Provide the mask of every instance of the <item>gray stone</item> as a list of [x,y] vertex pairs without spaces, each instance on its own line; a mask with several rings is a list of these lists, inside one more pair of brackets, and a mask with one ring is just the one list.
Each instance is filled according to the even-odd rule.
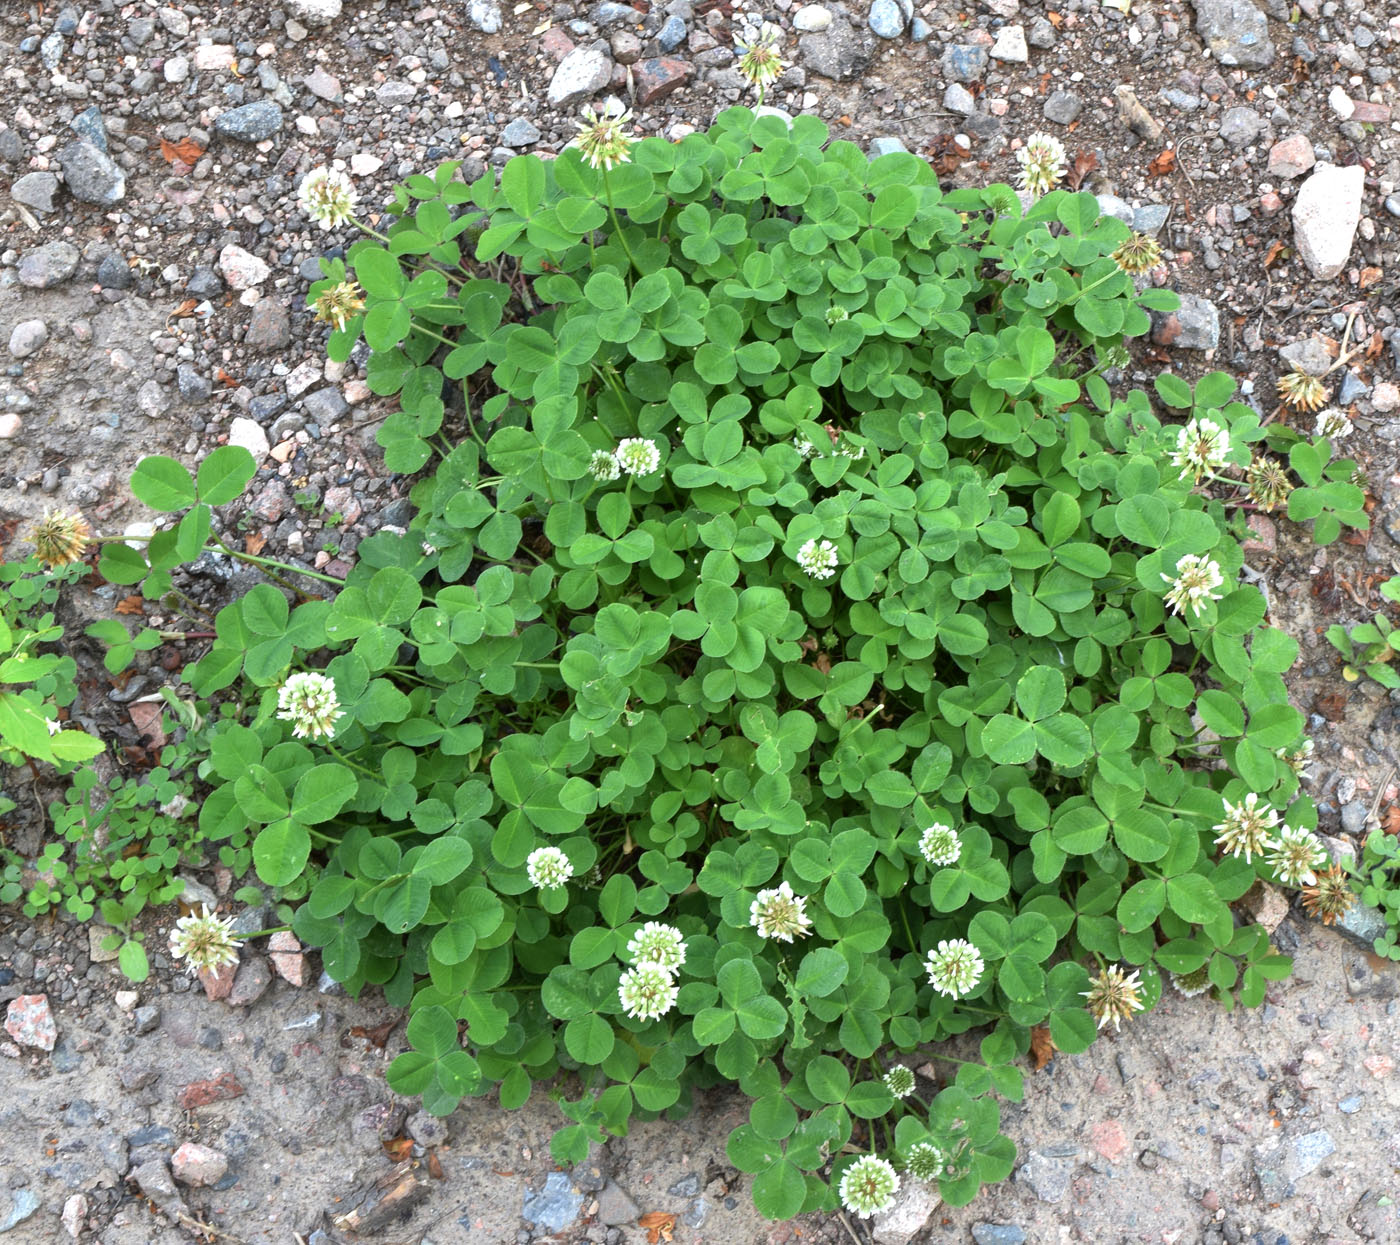
[[874,0],[869,13],[868,22],[871,32],[884,39],[894,39],[903,33],[907,20],[905,12],[895,0]]
[[972,1236],[977,1245],[1022,1245],[1026,1240],[1025,1232],[1019,1226],[1007,1224],[979,1223],[971,1227]]
[[62,37],[55,32],[50,34],[41,41],[39,48],[40,58],[45,67],[50,70],[56,69],[62,59],[65,48],[65,43]]
[[572,1181],[575,1187],[585,1192],[599,1192],[608,1183],[611,1170],[611,1162],[605,1146],[593,1142],[584,1161],[574,1166],[571,1172]]
[[1113,217],[1122,221],[1126,224],[1132,225],[1134,218],[1134,210],[1126,201],[1115,195],[1109,194],[1101,194],[1096,196],[1100,212],[1105,216]]
[[625,22],[638,23],[643,15],[629,5],[615,2],[617,0],[602,0],[589,10],[589,19],[600,28]]
[[1057,90],[1048,95],[1042,110],[1045,119],[1058,124],[1067,125],[1077,120],[1083,110],[1083,104],[1078,96],[1069,91]]
[[167,390],[155,379],[149,379],[142,384],[137,394],[137,406],[148,418],[159,418],[169,409],[170,401]]
[[307,74],[304,80],[305,87],[318,98],[327,101],[337,101],[341,96],[342,90],[340,81],[318,65],[311,73]]
[[1296,1138],[1286,1145],[1282,1166],[1283,1175],[1292,1182],[1313,1172],[1322,1162],[1336,1150],[1335,1142],[1325,1130],[1317,1130]]
[[656,37],[660,50],[667,53],[672,51],[684,41],[688,32],[685,22],[678,16],[673,14],[669,16],[658,32]]
[[575,1221],[582,1207],[584,1199],[583,1194],[574,1190],[566,1173],[557,1171],[549,1173],[542,1189],[537,1192],[527,1189],[523,1199],[521,1215],[525,1220],[554,1232],[561,1232]]
[[1161,204],[1147,204],[1134,209],[1133,229],[1150,237],[1156,237],[1165,225],[1171,213],[1171,205]]
[[215,133],[240,142],[255,143],[271,137],[282,129],[284,121],[282,107],[270,100],[261,100],[221,113],[214,123]]
[[1049,49],[1055,46],[1057,39],[1055,28],[1049,20],[1042,16],[1037,16],[1033,20],[1027,36],[1027,40],[1030,46],[1040,49]]
[[159,1007],[154,1005],[144,1005],[136,1008],[133,1013],[134,1030],[139,1036],[152,1032],[159,1027],[161,1019],[161,1012]]
[[507,124],[501,132],[500,141],[504,146],[517,148],[529,146],[539,141],[541,133],[538,127],[525,118],[516,118]]
[[104,288],[122,290],[129,288],[134,284],[135,277],[129,265],[118,254],[107,254],[99,264],[96,273],[99,284]]
[[702,1186],[700,1176],[696,1173],[691,1173],[669,1187],[667,1191],[670,1196],[684,1198],[691,1198],[699,1195]]
[[212,392],[212,382],[191,363],[180,363],[177,368],[177,388],[182,399],[188,403],[196,403],[207,399]]
[[1181,307],[1175,312],[1150,312],[1153,324],[1152,339],[1156,344],[1182,349],[1203,350],[1215,349],[1219,341],[1220,319],[1218,310],[1212,302],[1192,294],[1181,293]]
[[448,1139],[448,1129],[443,1120],[420,1110],[408,1118],[405,1126],[408,1136],[419,1145],[429,1148],[441,1145]]
[[1332,365],[1332,359],[1323,343],[1315,337],[1311,336],[1281,347],[1278,351],[1281,361],[1313,376],[1323,376]]
[[130,1178],[147,1198],[173,1219],[178,1219],[184,1210],[183,1202],[175,1186],[165,1158],[155,1158],[142,1163],[131,1172]]
[[52,172],[41,171],[27,174],[17,179],[12,185],[10,190],[11,198],[41,215],[55,210],[53,200],[59,189],[59,181]]
[[90,106],[72,119],[69,123],[69,128],[82,139],[92,144],[105,154],[109,152],[106,127],[99,109],[95,106]]
[[1224,110],[1219,125],[1219,134],[1231,147],[1241,148],[1249,144],[1266,126],[1266,122],[1252,109],[1245,107],[1234,107]]
[[31,288],[50,288],[69,279],[76,270],[81,257],[79,249],[67,241],[54,241],[27,251],[21,256],[17,266],[17,274],[21,283]]
[[547,92],[548,102],[555,107],[565,107],[588,98],[604,88],[611,78],[612,62],[607,54],[594,48],[578,47],[568,53],[555,71]]
[[1346,265],[1360,218],[1366,171],[1359,165],[1345,168],[1328,163],[1320,163],[1300,189],[1292,211],[1295,245],[1313,276],[1325,280],[1338,276]]
[[899,138],[892,136],[880,136],[871,140],[868,153],[870,159],[876,159],[884,155],[899,152],[907,152],[907,147]]
[[321,27],[329,24],[341,16],[342,8],[342,0],[287,0],[286,6],[290,16],[308,27]]
[[492,34],[500,32],[502,17],[500,6],[490,0],[469,0],[467,7],[467,19],[475,29],[486,34]]
[[1275,49],[1268,37],[1268,24],[1265,15],[1248,0],[1193,0],[1196,16],[1195,31],[1206,43],[1215,59],[1224,65],[1251,68],[1265,68],[1275,60]]
[[1346,913],[1337,919],[1333,928],[1368,951],[1374,951],[1374,942],[1386,934],[1388,926],[1385,916],[1379,909],[1362,903],[1358,897]]
[[874,51],[874,41],[866,32],[859,32],[844,18],[834,18],[829,28],[823,33],[804,35],[799,39],[799,50],[805,67],[812,72],[833,80],[842,81],[858,77],[870,64]]
[[872,1235],[875,1245],[907,1245],[926,1225],[933,1216],[941,1203],[940,1195],[928,1184],[910,1179],[904,1179],[892,1206],[874,1217],[872,1225]]
[[0,1233],[8,1232],[31,1217],[39,1208],[41,1203],[37,1194],[26,1188],[12,1190],[9,1196],[9,1205],[6,1213],[0,1221]]
[[38,352],[48,339],[49,333],[47,325],[40,319],[31,319],[17,324],[12,331],[9,340],[10,354],[16,358],[26,358]]
[[1359,1094],[1353,1094],[1338,1102],[1338,1110],[1345,1114],[1355,1114],[1360,1110],[1363,1104],[1363,1097]]
[[213,269],[201,266],[195,269],[186,284],[186,292],[199,298],[215,298],[224,291],[224,281]]
[[946,48],[940,62],[944,76],[952,81],[966,83],[977,81],[984,75],[989,62],[989,54],[986,48],[973,45],[952,44]]
[[793,28],[800,33],[818,33],[828,28],[832,21],[832,12],[821,4],[808,4],[802,6],[793,16]]
[[348,409],[348,405],[339,389],[333,386],[321,389],[307,395],[303,400],[303,411],[308,418],[324,426],[342,417]]
[[69,191],[78,201],[104,206],[112,206],[121,200],[125,193],[125,174],[110,156],[90,142],[80,140],[67,144],[60,152],[58,158]]
[[391,81],[384,83],[375,90],[375,98],[378,103],[387,107],[406,105],[412,102],[418,92],[414,83],[401,81]]
[[1073,1162],[1064,1157],[1053,1157],[1042,1151],[1037,1150],[1032,1152],[1016,1173],[1016,1179],[1030,1188],[1037,1198],[1045,1202],[1059,1202],[1067,1194],[1073,1170]]
[[287,309],[277,298],[263,298],[254,307],[244,339],[244,344],[253,350],[264,351],[280,349],[289,343],[291,335],[290,315]]
[[1344,407],[1364,397],[1370,391],[1370,386],[1349,367],[1344,372],[1338,398],[1339,404]]
[[991,58],[1007,63],[1027,63],[1029,59],[1028,47],[1024,29],[1021,25],[1008,25],[1002,27],[998,32],[990,53]]
[[596,1200],[598,1204],[597,1219],[600,1224],[610,1226],[632,1223],[639,1217],[641,1212],[636,1204],[624,1190],[614,1182],[609,1181],[600,1192]]
[[920,43],[927,41],[933,32],[929,23],[916,13],[910,25],[910,36],[913,42]]
[[976,99],[968,89],[959,83],[955,82],[949,84],[944,93],[942,102],[945,109],[963,116],[969,116],[976,112]]
[[226,999],[229,1006],[236,1007],[249,1006],[260,998],[271,983],[272,971],[267,961],[258,955],[243,961],[237,970],[232,988]]

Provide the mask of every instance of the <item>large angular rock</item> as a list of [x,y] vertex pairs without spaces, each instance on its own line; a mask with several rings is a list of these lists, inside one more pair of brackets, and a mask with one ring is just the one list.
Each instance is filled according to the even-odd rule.
[[1195,30],[1222,65],[1264,69],[1275,60],[1275,46],[1269,41],[1267,20],[1264,14],[1248,0],[1193,0],[1197,16]]
[[17,266],[17,273],[20,283],[31,288],[46,289],[68,280],[76,270],[81,256],[77,247],[67,241],[54,241],[29,250],[23,253]]
[[214,122],[215,131],[221,135],[241,142],[254,143],[267,139],[282,129],[284,119],[281,107],[271,100],[259,100],[221,114]]
[[1153,344],[1180,349],[1211,350],[1218,346],[1220,331],[1219,311],[1213,303],[1196,295],[1185,293],[1180,295],[1181,306],[1176,312],[1151,312]]
[[1348,259],[1360,219],[1365,173],[1361,165],[1344,168],[1321,162],[1299,191],[1292,211],[1295,245],[1312,275],[1320,279],[1332,279],[1341,273]]
[[810,71],[833,80],[848,80],[859,76],[869,66],[874,54],[874,39],[868,32],[856,30],[844,17],[836,17],[824,32],[803,35],[799,40],[799,49],[804,66]]
[[565,107],[588,98],[604,88],[610,80],[613,66],[607,54],[592,48],[576,48],[565,57],[556,70],[548,88],[548,101],[554,107]]
[[872,1227],[873,1238],[877,1245],[905,1245],[924,1228],[941,1204],[941,1198],[933,1187],[911,1178],[905,1178],[894,1203],[890,1209],[875,1216]]
[[123,199],[125,192],[125,174],[112,158],[94,144],[83,139],[66,145],[59,153],[59,162],[70,193],[79,201],[104,206],[111,206]]

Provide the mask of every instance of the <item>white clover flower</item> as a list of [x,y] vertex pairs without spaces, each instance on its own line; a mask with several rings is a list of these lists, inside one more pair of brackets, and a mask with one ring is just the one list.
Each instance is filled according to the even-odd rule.
[[554,846],[544,846],[532,850],[527,859],[527,875],[531,884],[542,890],[557,889],[564,886],[574,874],[573,864],[562,850]]
[[686,955],[684,937],[677,927],[658,922],[652,921],[643,925],[630,939],[626,948],[629,959],[635,964],[653,964],[673,973],[685,963]]
[[937,1179],[943,1172],[945,1164],[945,1157],[941,1149],[932,1142],[922,1141],[911,1146],[906,1157],[906,1169],[909,1175],[922,1182],[928,1182]]
[[1193,475],[1198,482],[1206,474],[1217,471],[1224,465],[1230,446],[1228,431],[1211,420],[1193,418],[1178,430],[1177,448],[1172,457],[1172,464],[1180,470],[1180,476]]
[[892,1165],[886,1160],[874,1155],[864,1155],[851,1164],[843,1173],[839,1184],[839,1196],[845,1208],[858,1216],[869,1217],[887,1210],[893,1204],[900,1185],[899,1178]]
[[787,881],[783,881],[777,888],[761,890],[751,904],[749,921],[762,938],[790,943],[796,938],[807,936],[811,930],[811,922],[806,912],[806,897],[795,894]]
[[323,230],[330,230],[352,219],[357,198],[352,182],[344,172],[326,167],[311,170],[302,180],[298,190],[298,202],[309,217],[319,223]]
[[800,567],[811,577],[818,580],[826,580],[833,576],[839,563],[839,555],[836,545],[831,541],[810,539],[799,549],[796,559]]
[[1214,842],[1233,856],[1243,855],[1248,864],[1254,854],[1262,855],[1276,846],[1274,832],[1280,819],[1277,811],[1267,804],[1260,805],[1258,793],[1250,792],[1236,806],[1224,799],[1224,820],[1211,828],[1220,832]]
[[1055,136],[1045,133],[1037,133],[1031,135],[1024,146],[1015,153],[1021,169],[1019,177],[1021,189],[1037,197],[1049,192],[1057,185],[1065,173],[1066,163],[1066,153],[1063,145]]
[[658,447],[652,440],[641,438],[629,438],[622,440],[614,454],[615,463],[619,471],[634,476],[646,476],[656,471],[660,463],[661,457]]
[[833,305],[826,310],[825,317],[828,326],[834,326],[834,325],[848,320],[850,316],[849,312],[845,307],[838,305]]
[[777,51],[777,46],[782,37],[782,30],[773,23],[765,22],[756,30],[752,27],[745,28],[743,40],[737,41],[736,49],[739,53],[738,72],[757,88],[758,102],[762,104],[767,88],[781,76],[786,63]]
[[232,934],[232,921],[215,915],[203,904],[200,914],[191,913],[177,920],[169,939],[171,953],[176,959],[185,959],[188,972],[192,977],[202,971],[217,972],[221,967],[238,963],[238,950],[243,941]]
[[984,970],[984,960],[974,944],[964,939],[941,940],[935,949],[929,952],[925,964],[930,983],[938,993],[945,994],[955,999],[966,996],[979,984]]
[[336,721],[345,714],[338,708],[338,700],[334,679],[318,672],[298,672],[290,676],[278,692],[278,719],[293,722],[293,736],[315,738],[333,736]]
[[654,1020],[665,1014],[675,1003],[679,992],[670,972],[660,964],[643,963],[622,973],[618,989],[619,999],[624,1010],[629,1017],[640,1020]]
[[621,470],[614,454],[604,450],[595,450],[590,458],[589,471],[594,479],[601,482],[610,482],[619,478]]
[[1298,748],[1292,750],[1284,749],[1276,750],[1275,755],[1286,763],[1295,775],[1301,778],[1312,759],[1315,749],[1315,743],[1311,738],[1306,738]]
[[1164,573],[1161,578],[1171,586],[1164,599],[1180,615],[1189,610],[1195,617],[1203,613],[1209,602],[1222,599],[1222,595],[1211,591],[1224,583],[1220,567],[1214,560],[1202,555],[1186,555],[1177,562],[1175,578]]
[[1353,423],[1340,408],[1330,407],[1319,412],[1316,422],[1315,435],[1333,440],[1341,439],[1349,435],[1353,430]]
[[427,541],[423,541],[419,545],[424,556],[431,557],[435,555],[439,552],[438,548]]
[[1290,827],[1285,824],[1279,831],[1274,844],[1265,857],[1280,883],[1293,887],[1315,886],[1317,882],[1316,870],[1325,866],[1328,861],[1328,854],[1320,838],[1310,830],[1299,827]]
[[366,309],[362,289],[356,281],[346,280],[324,290],[314,301],[314,318],[319,322],[328,324],[337,332],[344,330],[349,321]]
[[914,1092],[915,1085],[914,1073],[906,1066],[899,1063],[890,1067],[885,1073],[882,1079],[885,1086],[895,1099],[904,1099]]
[[1097,1028],[1101,1029],[1112,1019],[1115,1030],[1119,1029],[1121,1019],[1131,1019],[1133,1012],[1143,1010],[1144,1004],[1140,996],[1140,970],[1135,969],[1129,974],[1116,964],[1102,970],[1099,975],[1091,979],[1090,989],[1084,992],[1086,1007],[1097,1022]]
[[810,459],[816,452],[816,446],[809,440],[800,436],[794,436],[793,441],[794,447],[804,461]]
[[584,121],[576,123],[579,133],[569,145],[578,147],[584,159],[592,168],[606,171],[631,161],[630,148],[637,139],[625,133],[622,127],[633,118],[631,111],[627,110],[614,114],[613,105],[608,105],[600,116],[591,106],[583,108]]
[[919,850],[926,862],[935,866],[947,866],[957,862],[961,852],[961,841],[956,831],[940,823],[935,823],[922,833],[919,842]]

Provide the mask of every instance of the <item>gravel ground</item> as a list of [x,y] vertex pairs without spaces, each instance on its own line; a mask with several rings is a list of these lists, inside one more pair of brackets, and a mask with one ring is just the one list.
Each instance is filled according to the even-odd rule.
[[[364,204],[382,203],[397,179],[455,157],[469,178],[523,150],[558,151],[582,105],[616,95],[635,108],[638,130],[676,138],[751,95],[735,71],[732,42],[747,17],[778,22],[790,66],[767,101],[791,113],[811,112],[874,153],[902,146],[931,158],[946,186],[1012,179],[1017,145],[1042,128],[1066,142],[1085,190],[1162,242],[1184,308],[1136,346],[1122,383],[1143,386],[1165,365],[1188,376],[1224,366],[1266,414],[1291,360],[1322,372],[1345,350],[1364,347],[1326,383],[1356,424],[1346,447],[1368,474],[1373,528],[1318,551],[1287,524],[1259,516],[1251,556],[1282,625],[1304,645],[1291,685],[1318,744],[1311,786],[1328,830],[1353,838],[1392,800],[1400,700],[1372,684],[1344,684],[1321,629],[1365,617],[1400,558],[1400,329],[1394,312],[1400,257],[1400,120],[1392,119],[1400,14],[1367,0],[1197,0],[1148,4],[999,0],[973,5],[874,0],[872,7],[677,0],[652,5],[302,0],[266,5],[9,2],[0,21],[0,524],[71,503],[109,532],[149,520],[124,489],[136,459],[160,451],[189,461],[232,437],[264,463],[230,530],[271,555],[343,571],[366,534],[409,519],[405,481],[385,471],[373,435],[387,408],[367,391],[356,365],[329,365],[303,299],[318,260],[354,240],[312,228],[293,202],[301,174],[330,161],[352,172]],[[405,1196],[422,1203],[381,1238],[394,1241],[645,1240],[636,1212],[676,1212],[676,1241],[850,1241],[841,1220],[769,1227],[755,1219],[721,1144],[743,1107],[717,1096],[692,1117],[612,1142],[596,1173],[549,1174],[546,1138],[559,1117],[547,1099],[506,1115],[479,1101],[446,1123],[403,1121],[382,1080],[385,1050],[360,1037],[390,1011],[316,991],[314,957],[299,988],[252,954],[239,1006],[196,998],[164,962],[133,1003],[80,927],[13,922],[0,931],[0,1001],[44,993],[58,1023],[54,1051],[6,1046],[1,1064],[0,1231],[12,1240],[70,1240],[61,1219],[101,1242],[200,1240],[183,1213],[241,1241],[330,1240],[355,1191],[388,1171],[408,1138]],[[1057,1058],[1010,1118],[1025,1161],[1014,1180],[958,1212],[916,1207],[878,1239],[1013,1245],[1017,1241],[1393,1241],[1400,1128],[1393,1078],[1396,976],[1333,935],[1287,920],[1277,940],[1298,940],[1299,970],[1262,1011],[1228,1014],[1201,1000],[1174,999],[1079,1059]],[[124,706],[95,692],[77,713],[123,741],[140,737]],[[182,1089],[225,1071],[242,1095],[184,1110]],[[212,600],[246,585],[225,567],[211,567],[199,591]],[[80,615],[111,608],[113,589],[75,595]],[[166,1163],[184,1141],[212,1148],[180,1157],[172,1185]],[[151,685],[166,677],[159,652],[137,675]]]

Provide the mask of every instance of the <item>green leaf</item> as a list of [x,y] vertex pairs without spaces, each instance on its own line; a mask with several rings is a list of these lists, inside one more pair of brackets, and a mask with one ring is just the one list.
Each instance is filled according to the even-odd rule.
[[156,511],[166,512],[182,510],[195,504],[197,500],[195,480],[184,466],[169,456],[155,455],[141,459],[129,479],[133,494]]
[[1058,712],[1066,701],[1066,686],[1064,676],[1059,670],[1045,666],[1035,666],[1026,672],[1017,683],[1015,694],[1017,703],[1025,717],[1033,723]]
[[198,499],[207,505],[216,506],[231,502],[240,495],[257,470],[257,464],[252,454],[244,447],[228,445],[217,448],[210,453],[199,466],[196,479]]
[[288,885],[300,877],[306,866],[310,850],[310,837],[306,827],[288,818],[283,818],[260,831],[253,843],[253,862],[259,878],[267,885],[277,887]]
[[849,968],[846,959],[832,948],[817,948],[804,956],[796,974],[794,983],[797,990],[804,995],[823,997],[829,995],[845,981]]
[[354,774],[345,766],[330,763],[314,765],[297,779],[291,802],[291,816],[304,825],[316,825],[330,820],[355,796],[357,784]]
[[1037,750],[1033,724],[1000,712],[989,720],[983,730],[982,741],[989,758],[996,763],[1010,765],[1023,764],[1033,759]]

